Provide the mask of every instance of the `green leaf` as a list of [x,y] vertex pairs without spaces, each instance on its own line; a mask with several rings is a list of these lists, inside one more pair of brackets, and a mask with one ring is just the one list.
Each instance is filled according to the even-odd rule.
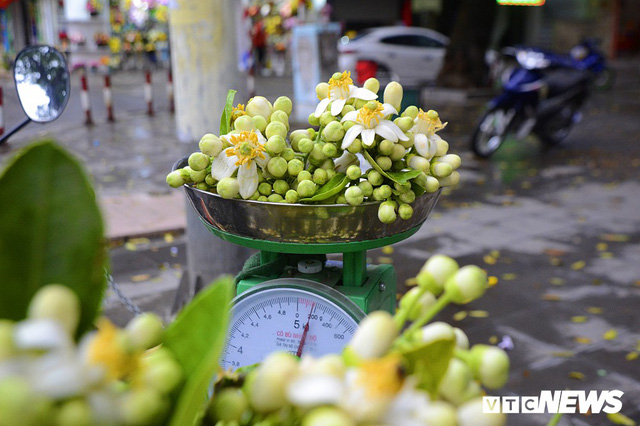
[[215,281],[197,295],[180,313],[174,322],[170,324],[166,331],[164,345],[172,351],[178,361],[182,366],[187,380],[180,394],[171,419],[170,424],[175,426],[194,425],[202,415],[207,397],[207,391],[214,376],[219,367],[219,359],[225,343],[229,316],[229,305],[234,286],[232,276],[224,276]]
[[366,150],[362,150],[362,153],[365,158],[371,165],[374,169],[380,173],[385,177],[396,183],[403,184],[416,177],[420,175],[421,171],[413,169],[412,170],[396,172],[387,172],[382,169],[371,156]]
[[78,335],[91,327],[99,309],[106,283],[105,268],[107,260],[107,254],[103,223],[94,192],[80,164],[67,152],[52,141],[45,141],[29,146],[9,164],[0,178],[0,198],[4,204],[0,212],[0,292],[0,318],[20,320],[25,318],[29,302],[38,289],[46,284],[57,283],[70,287],[78,296],[81,302],[81,314]]
[[443,339],[425,343],[419,343],[412,345],[407,349],[401,349],[400,352],[408,363],[407,367],[408,373],[418,378],[419,382],[418,387],[426,391],[434,398],[437,396],[439,385],[446,372],[450,361],[453,356],[455,347],[455,339]]
[[322,201],[327,199],[339,193],[346,187],[350,180],[344,173],[337,173],[315,193],[313,197],[305,198],[301,199],[300,202],[307,203]]
[[219,131],[220,135],[224,135],[228,133],[232,130],[230,122],[233,108],[233,104],[235,95],[238,92],[234,90],[229,90],[227,94],[226,104],[221,117],[220,126]]

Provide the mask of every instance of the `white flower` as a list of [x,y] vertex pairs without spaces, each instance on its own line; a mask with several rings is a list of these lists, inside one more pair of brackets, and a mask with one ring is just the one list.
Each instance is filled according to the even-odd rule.
[[425,112],[421,109],[414,120],[414,125],[410,131],[414,133],[414,145],[419,154],[425,158],[430,159],[436,154],[437,146],[436,141],[441,138],[434,133],[445,127],[447,123],[442,123],[437,113],[432,110]]
[[339,78],[334,74],[328,83],[329,85],[327,97],[321,100],[314,113],[315,117],[320,117],[330,103],[331,105],[331,115],[336,116],[340,113],[349,99],[373,100],[378,97],[375,93],[367,89],[354,86],[349,72],[343,72],[342,74],[338,73],[340,76]]
[[227,135],[226,139],[232,146],[225,149],[212,161],[211,174],[214,179],[220,180],[226,177],[230,177],[237,170],[237,178],[240,186],[239,191],[240,195],[245,199],[251,197],[258,188],[259,178],[257,170],[257,165],[264,169],[267,165],[270,158],[266,152],[264,146],[266,141],[260,132],[256,130],[245,131],[234,134]]
[[401,390],[390,404],[383,420],[385,425],[394,426],[454,426],[457,424],[456,411],[452,405],[442,401],[431,401],[426,392],[415,387],[415,380],[408,378],[405,382]]
[[344,116],[341,121],[352,121],[357,123],[348,129],[344,137],[341,148],[346,149],[352,144],[356,137],[362,134],[362,141],[365,146],[372,146],[376,133],[384,138],[393,142],[400,140],[408,140],[408,138],[396,124],[384,118],[392,114],[397,114],[396,108],[388,104],[382,104],[376,101],[370,101],[367,105],[356,111],[351,111]]
[[329,374],[304,374],[290,382],[287,388],[287,399],[296,406],[304,408],[310,408],[322,405],[331,405],[338,404],[343,396],[344,388],[344,384],[340,378]]

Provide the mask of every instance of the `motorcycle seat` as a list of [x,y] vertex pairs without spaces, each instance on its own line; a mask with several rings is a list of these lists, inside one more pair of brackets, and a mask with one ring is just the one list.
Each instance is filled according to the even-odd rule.
[[587,84],[590,77],[588,72],[572,69],[559,68],[557,69],[550,69],[546,71],[544,79],[548,87],[550,97],[565,92],[571,88]]

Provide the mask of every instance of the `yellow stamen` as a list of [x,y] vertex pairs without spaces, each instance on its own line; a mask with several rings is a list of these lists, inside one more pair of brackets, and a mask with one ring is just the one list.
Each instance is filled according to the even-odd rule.
[[248,167],[255,158],[259,158],[264,159],[265,157],[264,153],[265,149],[259,142],[257,133],[253,131],[243,131],[239,134],[230,136],[230,142],[233,146],[225,152],[228,157],[235,156],[239,159],[236,163],[237,166],[246,165]]
[[[331,99],[333,90],[331,89],[339,89],[338,93],[348,93],[349,89],[349,86],[353,85],[353,81],[350,76],[350,71],[344,71],[339,79],[332,78],[328,81],[329,87],[328,94],[328,98]],[[339,95],[337,98],[342,99]]]
[[434,118],[430,117],[428,112],[424,112],[422,109],[420,109],[417,117],[419,121],[422,121],[427,124],[427,130],[426,134],[432,135],[434,133],[444,128],[447,123],[443,124],[438,115]]
[[98,322],[97,326],[98,330],[96,335],[89,344],[87,355],[89,363],[101,365],[106,368],[107,376],[113,379],[120,379],[127,376],[138,368],[140,354],[129,352],[126,348],[119,331],[107,318],[101,318]]
[[235,107],[233,107],[232,112],[241,111],[241,112],[245,112],[245,108],[244,104],[239,104]]
[[[382,110],[384,109],[382,103],[375,101],[371,101],[364,107],[358,110],[358,114],[357,121],[361,124],[368,128],[375,127],[383,117]],[[375,109],[370,109],[369,107],[372,102],[374,102],[377,104]],[[372,125],[372,121],[375,123]]]
[[368,396],[372,398],[385,397],[389,397],[394,395],[399,391],[402,386],[404,377],[403,376],[401,366],[401,360],[399,356],[391,355],[383,358],[363,361],[360,367],[357,382],[365,389]]

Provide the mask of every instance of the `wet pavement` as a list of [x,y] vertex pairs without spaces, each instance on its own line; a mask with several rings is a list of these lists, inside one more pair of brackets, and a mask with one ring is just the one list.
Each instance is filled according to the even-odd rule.
[[[438,317],[464,329],[473,344],[513,341],[511,378],[500,395],[539,395],[541,390],[623,390],[622,413],[640,423],[640,59],[615,62],[619,80],[610,92],[595,93],[585,109],[583,118],[561,146],[544,151],[534,137],[522,142],[509,141],[491,160],[476,160],[468,149],[468,136],[487,99],[482,93],[468,94],[436,89],[424,91],[425,107],[437,109],[449,126],[440,134],[451,143],[450,151],[462,155],[461,185],[445,194],[418,233],[392,247],[368,252],[372,263],[395,263],[400,287],[417,272],[424,261],[435,252],[452,256],[461,264],[480,264],[497,282],[481,300],[465,306],[448,308]],[[29,126],[0,151],[2,165],[12,152],[46,131],[80,158],[92,177],[109,226],[112,274],[126,295],[143,308],[170,317],[186,264],[185,205],[181,192],[167,188],[163,180],[175,160],[195,149],[195,145],[176,142],[174,118],[169,112],[162,71],[154,73],[155,117],[146,116],[141,73],[113,75],[116,123],[107,123],[101,99],[99,75],[90,78],[95,126],[85,127],[78,99],[72,99],[68,109],[56,123]],[[270,98],[292,93],[290,78],[259,78],[256,91]],[[121,324],[132,316],[116,295],[110,294],[105,303],[105,313]],[[565,415],[559,425],[604,425],[613,424],[603,415]],[[510,415],[509,425],[543,425],[551,418],[548,414]],[[5,87],[5,122],[18,121],[14,95]]]

